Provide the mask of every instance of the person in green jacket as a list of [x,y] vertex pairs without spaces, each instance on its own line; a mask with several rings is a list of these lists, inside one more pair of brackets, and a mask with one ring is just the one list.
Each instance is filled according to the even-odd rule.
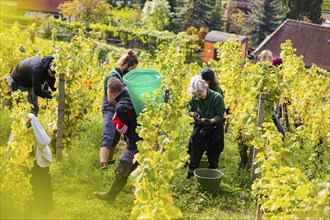
[[215,76],[214,72],[211,68],[207,67],[205,67],[201,70],[200,74],[205,82],[207,82],[208,85],[211,90],[218,92],[224,97],[224,95],[222,89],[220,88],[218,79]]
[[100,155],[100,161],[99,168],[104,171],[110,164],[114,164],[115,160],[113,159],[115,151],[115,148],[120,139],[120,133],[117,131],[112,122],[112,119],[114,115],[116,105],[108,102],[108,97],[107,93],[108,87],[108,80],[114,77],[118,78],[123,83],[123,76],[130,71],[136,68],[139,62],[137,57],[133,50],[129,49],[126,53],[121,56],[117,63],[117,66],[113,69],[105,76],[104,81],[104,86],[102,106],[103,124],[102,134],[102,138],[99,155]]
[[192,178],[194,170],[198,167],[205,150],[207,154],[210,169],[217,169],[220,155],[224,148],[224,133],[223,122],[225,107],[223,96],[219,93],[209,89],[207,84],[200,75],[196,75],[191,79],[188,91],[192,96],[188,104],[189,115],[195,119],[194,128],[189,141],[189,148],[188,152],[190,155],[190,160],[187,167],[188,173],[187,179]]

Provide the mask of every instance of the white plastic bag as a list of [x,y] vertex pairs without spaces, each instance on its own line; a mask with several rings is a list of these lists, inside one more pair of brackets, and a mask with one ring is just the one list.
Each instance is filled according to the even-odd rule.
[[35,135],[35,142],[34,147],[35,155],[37,163],[40,167],[45,167],[49,166],[52,162],[52,155],[50,149],[48,145],[49,144],[51,140],[43,128],[38,121],[34,114],[30,113],[29,116],[31,119],[31,125],[34,131]]

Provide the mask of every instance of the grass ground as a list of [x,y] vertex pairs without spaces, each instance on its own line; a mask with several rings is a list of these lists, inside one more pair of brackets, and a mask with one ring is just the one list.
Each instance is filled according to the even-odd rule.
[[[114,165],[104,171],[98,170],[98,153],[102,126],[101,115],[84,121],[71,143],[63,152],[64,157],[62,162],[54,162],[51,166],[51,172],[54,203],[54,210],[48,214],[43,214],[38,211],[29,216],[26,215],[21,218],[40,219],[128,219],[133,206],[134,198],[133,190],[131,182],[127,184],[114,204],[110,205],[105,202],[97,200],[93,195],[93,191],[107,191],[114,177]],[[248,185],[249,173],[245,170],[239,170],[238,167],[239,158],[237,148],[231,144],[231,140],[227,138],[225,141],[225,150],[221,155],[220,168],[225,174],[218,193],[212,194],[205,192],[200,192],[197,188],[195,176],[189,180],[185,179],[187,172],[183,169],[178,171],[172,182],[171,187],[172,195],[174,199],[174,205],[180,208],[183,213],[183,219],[253,219],[255,212],[255,203],[250,195]],[[10,132],[10,124],[9,111],[6,109],[1,109],[1,145],[5,144],[6,137]],[[116,156],[118,162],[118,157],[125,146],[123,140],[119,145]],[[39,120],[43,123],[42,119]]]

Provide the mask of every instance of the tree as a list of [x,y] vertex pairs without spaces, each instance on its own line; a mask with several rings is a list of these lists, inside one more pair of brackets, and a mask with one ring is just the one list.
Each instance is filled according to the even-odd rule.
[[281,7],[281,0],[256,0],[251,2],[251,6],[249,11],[245,18],[245,26],[244,33],[250,37],[250,47],[254,48],[257,46],[281,24],[284,19],[283,10]]
[[292,19],[299,20],[309,20],[313,23],[321,24],[322,20],[321,7],[323,0],[283,0],[284,4],[288,11],[287,13],[287,17]]
[[[220,4],[216,4],[217,0],[177,0],[175,10],[175,18],[173,21],[174,24],[182,30],[186,30],[187,28],[191,26],[199,28],[204,27],[210,28],[213,24],[211,23],[214,22],[214,18],[218,16],[220,12],[216,11],[220,8],[213,9]],[[211,22],[211,18],[213,19]]]
[[172,14],[170,11],[170,6],[168,1],[166,0],[151,0],[153,1],[148,1],[146,2],[142,11],[142,18],[144,22],[150,25],[158,30],[164,30],[169,24]]
[[187,15],[189,8],[188,4],[189,0],[176,0],[174,6],[174,15],[171,21],[172,27],[174,28],[172,28],[175,32],[179,32],[185,30],[189,25],[186,24],[186,20],[188,20],[187,16],[184,15]]
[[223,17],[224,17],[224,31],[227,32],[231,32],[230,28],[231,24],[231,17],[235,12],[237,10],[237,6],[235,2],[232,1],[234,0],[228,0],[225,6],[225,9]]
[[223,14],[224,20],[224,31],[226,32],[238,34],[243,34],[244,18],[245,14],[244,11],[240,10],[237,6],[236,2],[235,2],[232,0],[228,0],[225,7],[224,16]]
[[222,18],[222,14],[223,10],[222,5],[222,1],[220,0],[216,0],[215,5],[212,10],[210,14],[210,16],[208,20],[208,28],[211,30],[221,30],[223,25]]
[[244,25],[244,17],[245,13],[241,10],[240,9],[236,9],[236,11],[230,16],[229,21],[229,31],[227,31],[231,33],[242,34],[242,30]]
[[112,8],[112,6],[104,1],[105,0],[72,0],[74,1],[63,2],[65,3],[59,5],[59,9],[61,14],[65,17],[71,19],[69,18],[74,18],[75,20],[84,22],[86,26],[86,29],[88,29],[90,23],[97,22],[110,15]]

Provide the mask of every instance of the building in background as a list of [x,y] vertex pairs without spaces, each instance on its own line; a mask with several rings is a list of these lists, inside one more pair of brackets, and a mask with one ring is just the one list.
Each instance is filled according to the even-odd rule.
[[242,57],[245,58],[247,57],[248,49],[248,39],[246,36],[238,35],[233,34],[229,33],[213,30],[206,34],[206,35],[204,39],[204,61],[207,62],[211,59],[218,60],[217,56],[220,51],[214,48],[214,43],[219,42],[223,43],[229,39],[232,38],[241,42],[242,46]]
[[310,67],[314,64],[326,70],[330,71],[330,27],[309,23],[293,20],[287,19],[284,23],[280,25],[277,29],[260,44],[252,53],[253,56],[256,57],[264,50],[271,50],[274,56],[280,56],[281,50],[280,45],[287,40],[291,40],[293,46],[296,50],[297,55],[302,55],[306,67]]
[[23,10],[27,11],[26,16],[33,17],[38,17],[42,18],[48,15],[57,19],[62,19],[62,17],[59,13],[59,9],[58,8],[59,4],[61,4],[69,0],[20,0],[17,5],[20,10]]

